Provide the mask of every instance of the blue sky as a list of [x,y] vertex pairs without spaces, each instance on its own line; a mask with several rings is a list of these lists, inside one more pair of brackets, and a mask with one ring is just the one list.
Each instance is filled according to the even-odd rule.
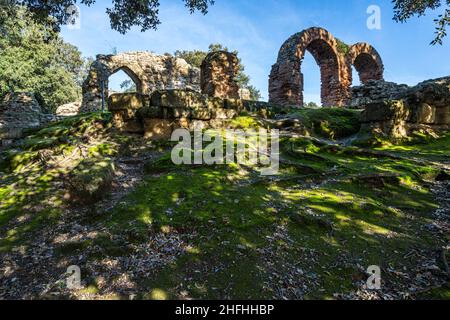
[[[428,15],[419,19],[414,18],[404,25],[392,22],[393,10],[391,0],[216,0],[216,4],[210,8],[208,15],[204,16],[198,13],[191,16],[181,0],[161,0],[160,17],[162,23],[156,31],[152,30],[142,33],[137,29],[133,29],[124,36],[111,29],[105,10],[110,1],[97,0],[97,4],[89,8],[81,5],[81,28],[73,30],[63,27],[62,34],[65,40],[77,46],[85,56],[94,56],[101,53],[112,53],[115,47],[119,52],[130,51],[150,51],[161,54],[168,52],[172,53],[179,49],[187,50],[196,49],[207,50],[210,43],[220,43],[234,50],[238,50],[252,82],[262,93],[263,97],[267,99],[268,77],[271,66],[275,63],[278,51],[283,42],[292,34],[313,26],[325,27],[336,37],[349,44],[360,42],[369,42],[378,50],[385,64],[385,80],[413,85],[423,80],[450,75],[450,38],[447,38],[443,46],[429,46],[434,34],[434,19],[440,11],[430,11]],[[319,69],[312,57],[308,53],[302,66],[305,79],[305,100],[320,102],[320,80]],[[369,30],[365,24],[369,16],[366,11],[369,5],[378,5],[381,9],[381,30]]]

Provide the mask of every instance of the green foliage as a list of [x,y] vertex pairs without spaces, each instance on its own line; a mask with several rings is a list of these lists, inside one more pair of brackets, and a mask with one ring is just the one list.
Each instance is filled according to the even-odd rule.
[[361,127],[360,118],[360,111],[341,108],[321,108],[317,109],[300,109],[291,114],[295,118],[301,120],[301,123],[313,133],[322,137],[332,139],[336,139],[348,137],[359,132]]
[[441,46],[443,42],[443,38],[447,36],[446,30],[450,23],[450,1],[446,0],[393,0],[395,13],[394,20],[398,22],[404,22],[412,17],[417,16],[425,16],[427,9],[436,10],[443,6],[446,6],[444,13],[439,15],[435,20],[436,26],[435,39],[431,43],[432,45],[441,44]]
[[8,16],[0,27],[0,96],[11,91],[20,91],[35,92],[42,97],[45,103],[43,107],[53,112],[57,106],[80,99],[80,86],[83,76],[85,63],[80,53],[76,47],[64,42],[54,30],[41,24],[34,22],[29,13],[24,10],[19,10]]
[[[110,19],[112,29],[124,34],[134,26],[140,27],[142,32],[152,29],[156,29],[160,22],[159,17],[159,8],[160,4],[159,0],[142,0],[138,1],[132,0],[112,0],[112,7],[108,7],[106,11]],[[14,10],[14,5],[21,5],[27,7],[33,14],[33,19],[41,23],[45,23],[58,31],[62,25],[64,25],[73,18],[73,13],[67,10],[70,6],[79,3],[90,7],[97,0],[83,0],[79,1],[75,0],[8,0],[9,5],[7,8],[10,12]],[[209,6],[214,4],[214,0],[182,0],[190,12],[200,11],[202,14],[206,14]],[[50,16],[54,18],[51,20],[47,19]],[[1,19],[2,15],[0,15],[0,23]]]
[[316,103],[314,102],[308,102],[310,103],[305,103],[304,107],[307,108],[313,109],[317,109],[321,107]]
[[84,160],[74,169],[66,180],[66,184],[72,201],[76,202],[78,204],[89,204],[94,203],[101,199],[111,187],[114,174],[114,164],[110,158],[96,157],[88,158]]
[[341,40],[336,38],[338,45],[337,49],[341,54],[346,55],[350,50],[350,46],[349,46],[344,42]]
[[191,51],[187,50],[176,50],[174,54],[175,57],[183,59],[191,65],[200,68],[203,61],[206,58],[207,52],[206,52],[199,50],[195,50]]

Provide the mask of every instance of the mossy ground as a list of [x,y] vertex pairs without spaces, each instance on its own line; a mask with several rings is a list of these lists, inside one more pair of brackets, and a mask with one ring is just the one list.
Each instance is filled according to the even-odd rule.
[[[152,235],[175,233],[186,236],[189,244],[179,256],[166,265],[150,271],[145,277],[130,269],[131,279],[139,298],[254,299],[283,298],[309,298],[334,299],[336,293],[345,294],[359,290],[367,277],[364,272],[369,265],[379,265],[384,270],[413,270],[418,262],[407,255],[412,250],[433,250],[449,239],[438,239],[425,226],[433,223],[433,212],[440,206],[430,189],[430,183],[441,170],[439,163],[450,163],[450,135],[422,144],[384,147],[377,150],[330,145],[307,138],[283,138],[281,145],[281,175],[266,179],[246,166],[231,165],[203,166],[175,166],[170,161],[170,149],[166,149],[166,155],[147,163],[143,181],[113,207],[104,212],[95,206],[96,213],[77,222],[85,226],[94,225],[102,230],[93,239],[62,243],[56,247],[54,259],[59,261],[84,254],[89,262],[100,262],[112,257],[129,257],[136,254],[132,246],[149,243]],[[58,180],[67,173],[39,164],[37,152],[44,148],[58,154],[68,154],[84,142],[85,132],[100,123],[96,130],[99,138],[89,145],[86,157],[115,158],[131,141],[110,131],[108,119],[103,116],[84,118],[81,126],[75,118],[45,129],[26,139],[17,151],[7,151],[3,166],[9,170],[1,175],[0,251],[7,252],[32,240],[31,235],[48,223],[56,223],[64,207],[64,191],[58,189]],[[352,135],[357,125],[353,111],[324,110],[298,111],[295,115],[316,132],[330,138]],[[400,289],[409,286],[397,273],[386,272],[383,280],[386,285]],[[258,126],[258,121],[249,117],[235,119],[234,127],[253,128]],[[82,293],[101,295],[97,277],[92,277]],[[429,293],[425,298],[435,297],[448,298],[448,289]],[[68,166],[71,170],[77,167],[76,163]],[[301,288],[300,292],[294,292],[292,287]],[[160,145],[159,152],[168,146]],[[95,246],[98,250],[88,251]]]

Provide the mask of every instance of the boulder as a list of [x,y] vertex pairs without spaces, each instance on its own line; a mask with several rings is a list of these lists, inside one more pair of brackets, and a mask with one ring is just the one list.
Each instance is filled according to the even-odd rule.
[[404,120],[408,117],[409,113],[409,109],[403,100],[383,100],[385,101],[373,102],[367,105],[366,105],[365,109],[362,114],[361,119],[362,123],[376,122],[383,121],[400,121]]
[[56,115],[62,117],[74,116],[80,114],[81,102],[73,102],[71,103],[66,104],[59,106],[56,110]]

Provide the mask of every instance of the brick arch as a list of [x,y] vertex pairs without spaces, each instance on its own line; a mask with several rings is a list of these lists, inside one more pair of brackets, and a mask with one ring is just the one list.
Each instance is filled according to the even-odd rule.
[[352,83],[352,77],[351,66],[354,66],[358,73],[361,83],[364,84],[371,80],[384,80],[384,66],[381,57],[374,47],[367,43],[358,43],[351,46],[346,56],[346,60],[348,65],[349,71],[349,78]]
[[311,28],[305,30],[290,37],[282,46],[279,52],[277,62],[272,68],[269,83],[269,98],[270,102],[284,105],[290,105],[303,106],[303,95],[304,79],[301,70],[301,64],[307,51],[312,54],[320,68],[321,78],[321,92],[322,104],[325,106],[339,106],[344,105],[347,99],[347,88],[350,84],[347,74],[345,58],[340,52],[338,40],[333,35],[323,28]]

